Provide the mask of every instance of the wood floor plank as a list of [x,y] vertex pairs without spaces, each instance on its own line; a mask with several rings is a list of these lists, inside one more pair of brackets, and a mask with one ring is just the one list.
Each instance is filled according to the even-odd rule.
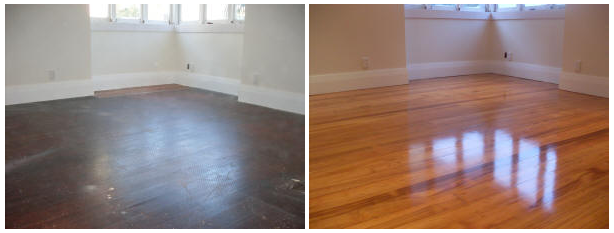
[[305,201],[304,192],[294,179],[304,182],[305,140],[304,116],[237,102],[235,96],[179,86],[136,89],[136,93],[115,92],[113,98],[86,97],[6,106],[5,209],[6,228],[304,228]]
[[494,74],[481,74],[412,81],[407,85],[368,89],[310,96],[310,198],[310,228],[608,228],[608,99],[559,90],[556,85]]

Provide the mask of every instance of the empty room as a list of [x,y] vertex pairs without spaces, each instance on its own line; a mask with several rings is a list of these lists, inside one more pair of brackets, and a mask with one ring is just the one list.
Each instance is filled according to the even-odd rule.
[[5,228],[305,228],[305,5],[181,4],[5,5],[5,153]]
[[608,118],[609,50],[608,5],[520,4],[413,4],[409,5],[310,5],[309,16],[309,228],[608,228],[609,199]]

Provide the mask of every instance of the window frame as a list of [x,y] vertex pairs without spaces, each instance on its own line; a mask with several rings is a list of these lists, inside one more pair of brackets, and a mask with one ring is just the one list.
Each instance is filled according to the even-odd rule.
[[236,19],[235,10],[240,4],[228,4],[228,20],[206,20],[206,4],[199,4],[199,20],[193,21],[181,21],[181,4],[170,4],[169,11],[169,21],[157,20],[149,20],[148,17],[149,4],[140,4],[140,19],[127,19],[117,18],[116,11],[116,4],[108,4],[108,17],[90,17],[91,27],[91,31],[165,31],[188,32],[243,32],[243,26],[244,20]]
[[[530,7],[524,10],[524,4],[516,4],[517,6],[513,8],[499,8],[499,4],[480,4],[481,6],[479,10],[463,10],[462,4],[456,4],[456,10],[440,10],[437,7],[433,8],[433,4],[404,4],[405,19],[418,18],[445,19],[463,19],[486,20],[497,20],[520,19],[563,19],[565,15],[565,4],[547,4],[547,6],[542,6]],[[534,10],[537,9],[535,8],[544,10]]]

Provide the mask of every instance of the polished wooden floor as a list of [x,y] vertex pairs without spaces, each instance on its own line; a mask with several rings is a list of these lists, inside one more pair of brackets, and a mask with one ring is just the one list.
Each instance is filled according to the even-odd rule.
[[304,228],[305,204],[304,184],[305,168],[305,116],[237,102],[237,97],[198,89],[173,87],[171,91],[157,87],[137,89],[138,95],[132,90],[117,96],[121,92],[106,93],[105,98],[89,97],[6,106],[5,211],[5,228]]
[[412,81],[407,85],[403,85],[310,96],[309,161],[309,228],[608,228],[608,99],[559,90],[558,85],[493,74],[483,74]]

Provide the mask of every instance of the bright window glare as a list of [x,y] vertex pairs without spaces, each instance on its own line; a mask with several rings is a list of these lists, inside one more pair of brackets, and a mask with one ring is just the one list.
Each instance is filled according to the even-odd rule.
[[169,21],[170,9],[170,5],[168,4],[148,4],[147,12],[147,16],[148,20],[165,21]]
[[235,5],[235,19],[238,20],[245,20],[245,4],[239,4]]
[[200,5],[198,4],[181,4],[181,21],[196,21],[200,20],[199,13],[200,15]]
[[109,5],[107,4],[89,4],[89,7],[90,17],[97,18],[106,18],[108,17],[109,9]]
[[228,20],[228,4],[207,4],[206,7],[206,17],[208,21],[211,20]]
[[516,8],[517,6],[517,4],[498,4],[498,7],[501,8]]
[[139,19],[140,17],[140,5],[138,4],[116,4],[116,16],[117,18],[126,19]]

